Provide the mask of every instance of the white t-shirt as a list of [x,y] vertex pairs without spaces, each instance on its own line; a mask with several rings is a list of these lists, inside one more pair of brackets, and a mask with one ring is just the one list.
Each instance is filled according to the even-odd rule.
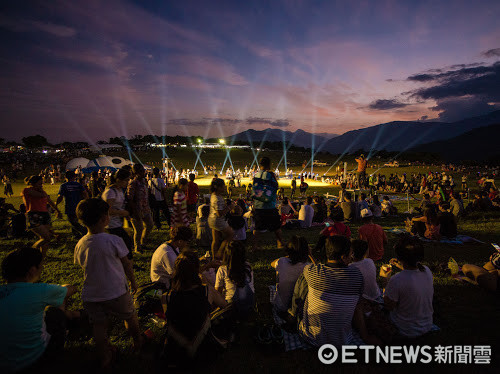
[[360,261],[350,263],[349,266],[353,266],[358,268],[361,272],[363,276],[364,282],[364,288],[362,296],[367,299],[375,301],[380,295],[380,289],[376,281],[376,267],[372,259],[366,258]]
[[282,257],[278,259],[276,266],[276,277],[277,281],[276,288],[276,296],[274,300],[274,304],[279,311],[287,311],[291,304],[293,294],[296,281],[302,273],[307,263],[303,262],[292,264],[291,260],[287,257]]
[[390,278],[385,291],[385,296],[397,303],[396,307],[391,313],[391,319],[403,335],[410,337],[416,337],[426,333],[431,329],[433,321],[433,308],[432,304],[433,296],[433,277],[431,272],[427,266],[424,266],[425,271],[415,270],[404,270]]
[[[229,279],[227,267],[226,265],[221,265],[218,269],[216,276],[215,288],[218,289],[222,287],[224,290],[224,297],[227,302],[231,302],[237,288],[235,284]],[[251,270],[249,280],[247,277],[247,281],[252,291],[255,292],[254,283],[253,271]],[[247,263],[248,267],[250,265]]]
[[152,282],[159,282],[164,283],[168,287],[170,287],[170,279],[172,275],[175,268],[175,262],[179,254],[179,250],[174,248],[168,243],[163,243],[156,249],[152,257],[151,264],[150,276]]
[[127,292],[128,288],[128,284],[121,260],[121,258],[128,256],[129,251],[122,238],[106,233],[100,233],[98,234],[87,234],[80,239],[75,248],[74,257],[74,263],[82,266],[84,273],[84,282],[82,292],[82,300],[86,302],[98,302],[111,300],[121,296]]
[[301,206],[299,213],[299,220],[303,222],[301,222],[301,227],[303,228],[307,228],[311,227],[314,214],[314,210],[312,206],[310,205],[305,204]]
[[[107,202],[110,199],[114,199],[114,203],[110,206],[114,209],[119,210],[124,210],[125,204],[125,198],[124,193],[122,189],[112,188],[108,187],[102,194],[102,199]],[[118,228],[123,226],[123,217],[116,215],[110,215],[109,225],[105,228],[111,229],[114,228]]]
[[166,188],[165,182],[164,182],[162,178],[152,178],[148,183],[150,190],[150,191],[155,197],[156,201],[161,201],[165,200],[163,195],[162,190]]

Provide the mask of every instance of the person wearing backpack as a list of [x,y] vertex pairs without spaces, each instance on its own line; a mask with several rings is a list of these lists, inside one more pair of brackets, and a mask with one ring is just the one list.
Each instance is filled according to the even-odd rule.
[[215,289],[224,295],[226,301],[232,304],[237,316],[245,316],[253,309],[255,292],[253,271],[250,265],[246,260],[245,249],[243,243],[236,241],[231,241],[226,245],[222,264],[219,268],[216,275]]
[[254,202],[254,217],[255,227],[253,233],[253,249],[255,250],[258,246],[260,232],[266,230],[274,232],[277,240],[277,248],[283,248],[283,241],[281,233],[281,218],[276,207],[278,183],[274,174],[270,171],[271,165],[271,160],[267,157],[263,157],[260,162],[260,170],[256,173],[252,183],[253,189],[252,194],[252,198]]

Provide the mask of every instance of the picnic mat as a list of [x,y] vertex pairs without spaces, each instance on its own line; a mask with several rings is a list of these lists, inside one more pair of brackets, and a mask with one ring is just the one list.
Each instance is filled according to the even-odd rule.
[[[422,237],[419,237],[421,241],[428,242],[455,244],[478,243],[484,244],[484,242],[469,236],[465,235],[458,235],[454,238],[446,238],[444,237],[439,240],[433,240]],[[396,228],[385,229],[386,232],[392,233],[397,235],[409,232],[406,229]]]

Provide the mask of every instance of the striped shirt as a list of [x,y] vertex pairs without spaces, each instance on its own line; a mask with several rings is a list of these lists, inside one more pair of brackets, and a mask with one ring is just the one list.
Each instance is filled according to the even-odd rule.
[[180,226],[189,226],[189,221],[187,215],[187,201],[185,193],[181,191],[174,192],[173,203],[174,207],[172,217],[172,223],[173,227]]
[[304,305],[304,313],[303,318],[299,325],[299,331],[302,337],[309,343],[316,346],[320,346],[324,344],[331,344],[335,346],[346,344],[351,340],[353,314],[359,299],[363,292],[363,275],[356,267],[340,267],[334,264],[307,265],[303,271],[304,278],[308,285],[308,293]]

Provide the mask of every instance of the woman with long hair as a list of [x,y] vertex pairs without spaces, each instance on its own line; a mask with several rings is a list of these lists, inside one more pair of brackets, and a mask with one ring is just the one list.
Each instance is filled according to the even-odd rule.
[[51,217],[47,206],[50,205],[57,213],[57,218],[62,218],[62,214],[57,207],[55,203],[51,200],[49,195],[43,190],[43,177],[39,175],[28,177],[24,180],[30,187],[25,188],[21,194],[26,208],[29,225],[29,229],[35,233],[40,238],[33,246],[41,251],[44,256],[46,253],[49,243],[55,236],[52,230],[51,223]]
[[225,247],[222,265],[218,269],[216,277],[215,289],[224,295],[226,302],[232,302],[236,312],[241,314],[248,313],[253,306],[255,290],[253,272],[250,265],[246,260],[246,256],[244,244],[238,241],[230,241]]
[[[425,224],[425,230],[423,234],[424,237],[431,240],[440,240],[441,237],[440,232],[440,226],[439,221],[436,210],[434,205],[429,205],[425,207],[422,217],[412,218],[411,222],[414,223],[421,222]],[[417,223],[414,230],[421,235],[423,230],[419,228]]]

